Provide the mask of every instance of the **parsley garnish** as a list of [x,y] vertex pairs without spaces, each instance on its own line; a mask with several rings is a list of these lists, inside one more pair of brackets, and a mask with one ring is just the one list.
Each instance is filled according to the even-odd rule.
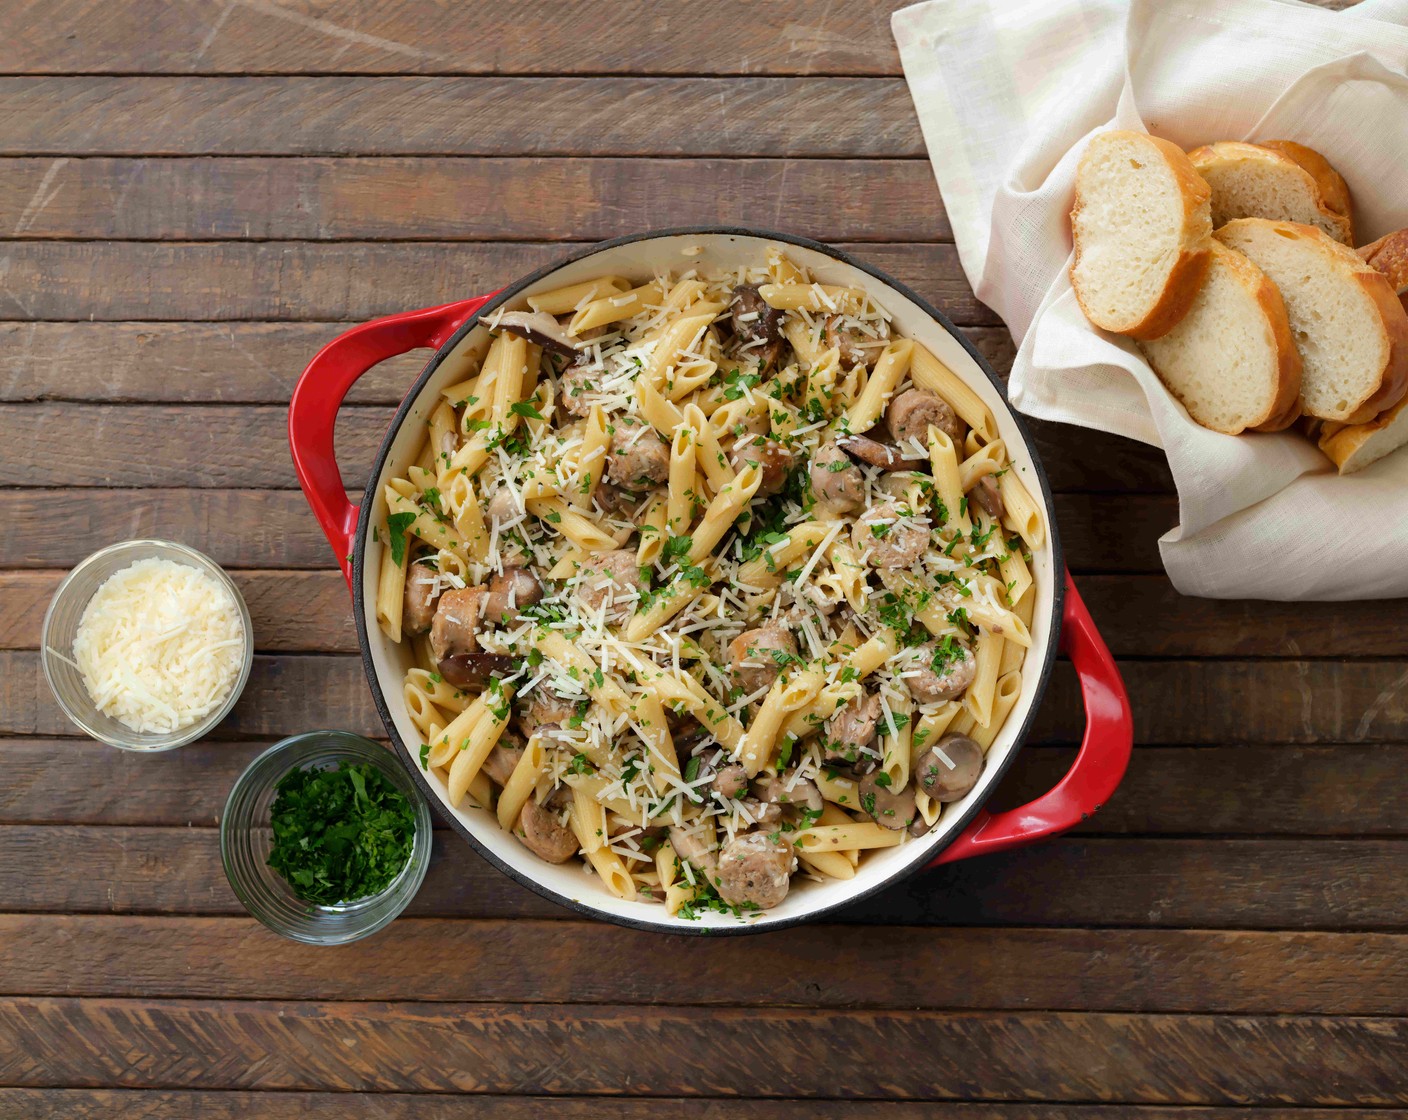
[[387,521],[389,538],[393,562],[399,566],[404,564],[407,548],[407,530],[415,522],[417,514],[411,512],[389,514]]
[[521,401],[510,404],[510,412],[521,417],[539,420],[543,420],[544,416],[534,406],[531,401]]

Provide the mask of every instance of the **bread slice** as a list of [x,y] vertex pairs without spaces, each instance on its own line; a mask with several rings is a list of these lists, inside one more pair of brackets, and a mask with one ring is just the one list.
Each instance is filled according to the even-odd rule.
[[1408,310],[1408,229],[1401,229],[1389,234],[1357,250],[1359,256],[1387,278],[1406,310]]
[[[1326,425],[1318,445],[1336,464],[1342,475],[1362,469],[1408,443],[1408,395],[1405,399],[1366,424],[1344,426]],[[1408,230],[1397,230],[1356,251],[1362,258],[1385,276],[1396,291],[1403,305],[1408,312]]]
[[1348,190],[1343,180],[1318,153],[1289,141],[1275,141],[1265,145],[1227,141],[1193,149],[1188,157],[1212,190],[1211,211],[1214,228],[1236,219],[1252,217],[1288,221],[1315,226],[1343,244],[1353,245],[1353,231]]
[[1280,289],[1303,365],[1302,406],[1306,415],[1351,424],[1364,423],[1399,402],[1408,390],[1408,316],[1386,278],[1348,248],[1308,225],[1251,218],[1232,221],[1215,233],[1216,239],[1250,257]]
[[1208,186],[1199,178],[1184,152],[1170,142],[1135,131],[1110,131],[1093,136],[1079,163],[1074,204],[1071,216],[1075,255],[1069,274],[1078,301],[1087,318],[1098,327],[1138,339],[1154,339],[1168,332],[1184,317],[1196,296],[1207,267],[1212,230]]
[[1320,449],[1335,462],[1340,474],[1349,474],[1364,468],[1408,443],[1408,397],[1397,405],[1381,414],[1369,423],[1344,426],[1322,436],[1319,442]]
[[1156,373],[1198,424],[1233,436],[1246,430],[1277,431],[1288,427],[1299,416],[1300,360],[1291,336],[1285,308],[1275,285],[1248,258],[1214,240],[1206,279],[1185,319],[1163,337],[1140,344]]

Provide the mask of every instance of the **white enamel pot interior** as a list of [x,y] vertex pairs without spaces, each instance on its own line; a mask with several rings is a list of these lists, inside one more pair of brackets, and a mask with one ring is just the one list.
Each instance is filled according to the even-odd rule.
[[577,861],[552,866],[533,855],[484,809],[451,806],[440,783],[422,772],[417,756],[421,739],[402,701],[402,681],[411,661],[407,650],[385,638],[375,620],[375,589],[383,545],[370,538],[372,504],[390,478],[404,477],[424,436],[426,420],[443,387],[463,379],[488,346],[488,332],[473,318],[432,358],[392,422],[364,496],[353,555],[353,586],[357,626],[373,696],[399,755],[443,817],[491,863],[540,894],[581,912],[622,924],[674,932],[744,932],[795,924],[856,902],[928,863],[968,825],[1012,760],[1025,735],[1050,672],[1058,636],[1063,576],[1048,484],[1025,429],[1006,403],[996,380],[962,334],[915,293],[844,253],[805,239],[759,231],[724,229],[689,229],[647,234],[604,243],[511,285],[483,307],[481,316],[501,307],[525,309],[527,295],[611,273],[642,281],[662,271],[732,269],[743,263],[761,265],[768,246],[780,245],[819,282],[865,289],[892,315],[895,332],[921,342],[971,387],[991,408],[1016,472],[1043,510],[1047,526],[1046,543],[1032,563],[1037,596],[1020,697],[993,746],[979,782],[963,801],[947,807],[934,831],[897,847],[866,853],[854,880],[813,882],[799,876],[781,906],[745,919],[709,912],[692,921],[669,917],[661,904],[617,899]]

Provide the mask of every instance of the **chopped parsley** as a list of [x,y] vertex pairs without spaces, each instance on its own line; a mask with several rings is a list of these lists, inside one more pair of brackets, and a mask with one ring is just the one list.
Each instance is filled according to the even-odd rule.
[[[371,763],[354,764],[344,761],[335,769],[293,769],[279,781],[269,817],[273,840],[267,864],[284,878],[298,898],[317,905],[332,905],[378,894],[388,888],[409,861],[415,838],[416,816],[412,802],[379,767]],[[422,761],[428,756],[428,746],[422,746]]]

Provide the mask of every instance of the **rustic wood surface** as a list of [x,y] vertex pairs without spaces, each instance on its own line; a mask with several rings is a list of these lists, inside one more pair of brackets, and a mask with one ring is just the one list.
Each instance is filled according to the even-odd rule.
[[[221,873],[217,822],[232,781],[274,738],[322,725],[383,736],[363,679],[344,585],[293,480],[283,413],[296,374],[319,346],[355,321],[494,288],[584,242],[656,226],[722,222],[778,227],[853,247],[943,307],[1005,375],[1014,346],[964,280],[887,26],[896,1],[604,0],[464,0],[7,0],[0,11],[0,684],[0,1118],[570,1118],[912,1119],[942,1113],[965,1120],[1231,1120],[1233,1106],[1255,1105],[1267,1120],[1408,1116],[1408,660],[1408,604],[1218,604],[1179,597],[1161,572],[1157,541],[1178,519],[1169,472],[1157,452],[1122,440],[1035,424],[1070,565],[1127,678],[1138,742],[1127,780],[1106,809],[1060,841],[941,868],[815,927],[710,943],[583,922],[505,879],[443,829],[426,883],[405,917],[375,938],[334,951],[281,942],[244,914]],[[259,655],[245,699],[212,739],[161,758],[136,758],[75,737],[45,689],[37,658],[43,609],[64,571],[98,546],[144,533],[183,539],[230,568],[253,612]],[[1049,787],[1069,763],[1083,727],[1073,673],[1061,664],[1028,747],[996,799],[1013,806]],[[338,448],[353,488],[424,354],[388,361],[357,385],[339,422]]]

